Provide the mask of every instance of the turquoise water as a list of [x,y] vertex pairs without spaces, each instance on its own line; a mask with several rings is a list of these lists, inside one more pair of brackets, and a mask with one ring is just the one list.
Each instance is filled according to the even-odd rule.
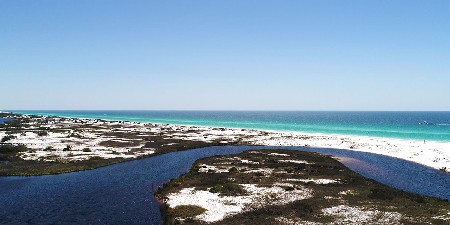
[[141,122],[148,122],[174,124],[208,126],[238,128],[247,128],[269,130],[310,132],[332,134],[340,134],[409,139],[430,140],[450,142],[450,112],[344,112],[310,111],[195,111],[32,111],[28,111],[12,111],[17,113],[60,116],[71,117],[94,118],[113,120],[123,120]]

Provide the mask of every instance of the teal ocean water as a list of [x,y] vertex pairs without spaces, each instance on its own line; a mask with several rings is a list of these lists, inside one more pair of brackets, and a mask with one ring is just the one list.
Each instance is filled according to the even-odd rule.
[[73,117],[106,119],[107,120],[121,120],[141,122],[148,122],[172,124],[240,128],[246,128],[268,130],[309,132],[331,134],[339,134],[394,138],[428,140],[450,142],[450,112],[346,112],[340,111],[336,112],[318,111],[12,111],[16,113]]

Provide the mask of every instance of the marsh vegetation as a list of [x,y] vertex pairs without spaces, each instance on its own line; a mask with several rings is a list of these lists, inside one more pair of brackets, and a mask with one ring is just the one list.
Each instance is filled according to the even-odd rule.
[[[448,224],[450,220],[450,203],[444,200],[406,192],[392,188],[362,176],[348,169],[332,157],[316,153],[286,150],[252,150],[237,155],[219,156],[198,160],[188,173],[168,183],[155,195],[158,198],[167,200],[161,208],[167,224],[328,224]],[[192,215],[180,214],[179,207],[193,207],[194,206],[204,209],[203,213]]]

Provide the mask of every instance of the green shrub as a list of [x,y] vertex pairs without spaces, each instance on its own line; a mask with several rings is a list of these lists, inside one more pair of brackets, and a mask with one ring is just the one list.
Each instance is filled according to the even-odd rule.
[[235,167],[231,167],[229,170],[230,173],[235,173],[239,172],[237,168]]
[[192,205],[181,205],[171,209],[171,212],[175,217],[188,218],[194,217],[203,213],[207,210],[203,208],[198,206]]
[[195,187],[195,190],[200,191],[207,191],[207,188],[202,186],[198,187]]
[[298,201],[293,203],[292,208],[295,209],[296,212],[298,216],[304,217],[311,214],[315,211],[315,206],[311,204],[308,202]]
[[41,131],[37,132],[38,136],[42,136],[40,137],[44,136],[47,136],[48,134],[48,132],[46,131]]
[[28,148],[26,146],[22,145],[0,145],[0,153],[8,153],[23,152],[28,150]]
[[396,193],[393,191],[387,189],[375,188],[376,189],[371,189],[371,193],[369,194],[369,198],[383,200],[391,200],[395,198]]
[[423,196],[418,194],[412,194],[412,192],[409,196],[410,199],[420,204],[427,203],[427,199]]
[[43,150],[48,151],[54,151],[55,150],[52,146],[48,146]]
[[4,137],[1,139],[1,142],[6,142],[10,140],[17,138],[16,137],[12,135],[8,135]]
[[227,183],[223,185],[217,185],[211,188],[209,191],[213,193],[219,193],[220,195],[229,196],[233,196],[246,194],[246,191],[240,185],[231,183]]
[[286,191],[291,191],[295,190],[295,188],[290,186],[285,186],[282,188]]
[[439,219],[433,219],[432,222],[432,224],[441,225],[448,225],[448,221],[447,220]]
[[103,160],[103,158],[99,156],[94,156],[89,159],[90,160],[94,160],[92,161],[99,160]]
[[260,177],[262,177],[266,175],[262,172],[255,172],[254,175]]

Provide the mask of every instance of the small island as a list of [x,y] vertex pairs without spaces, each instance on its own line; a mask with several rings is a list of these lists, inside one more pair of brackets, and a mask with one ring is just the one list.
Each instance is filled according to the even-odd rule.
[[171,181],[156,193],[156,198],[163,203],[161,208],[166,224],[448,224],[450,217],[450,205],[448,201],[402,191],[389,187],[355,173],[330,156],[307,152],[288,150],[252,150],[237,155],[219,156],[198,160],[187,174]]

